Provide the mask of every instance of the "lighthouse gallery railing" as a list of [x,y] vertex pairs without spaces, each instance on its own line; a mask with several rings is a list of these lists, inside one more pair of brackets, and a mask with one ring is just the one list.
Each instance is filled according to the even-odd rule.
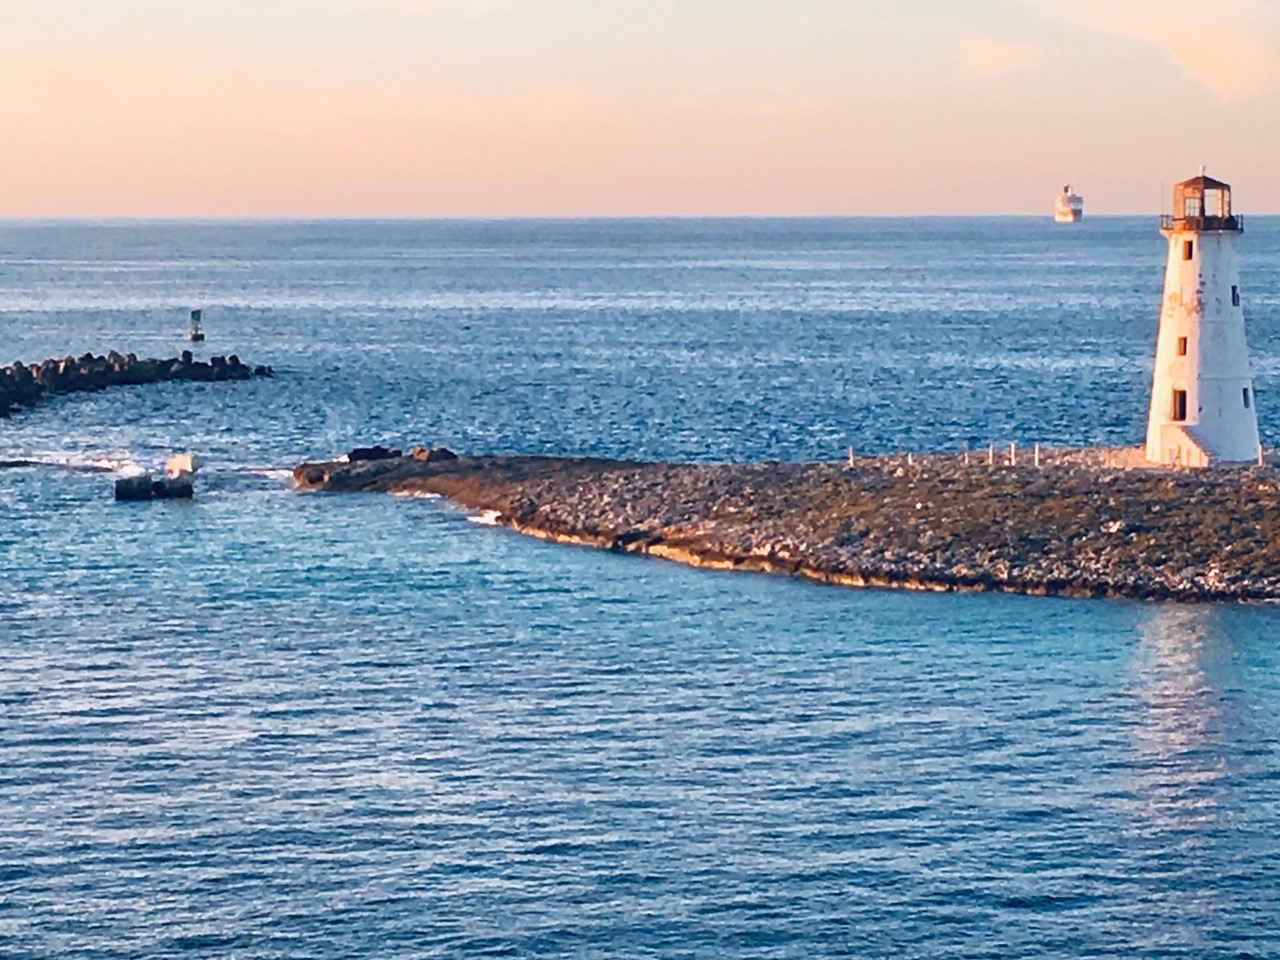
[[1210,216],[1199,216],[1177,217],[1171,214],[1162,214],[1160,218],[1160,226],[1162,230],[1179,230],[1244,232],[1244,216],[1240,214],[1234,214],[1228,217]]

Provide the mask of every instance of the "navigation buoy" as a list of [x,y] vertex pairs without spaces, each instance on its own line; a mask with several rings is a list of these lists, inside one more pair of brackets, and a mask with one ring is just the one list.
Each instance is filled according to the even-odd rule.
[[198,309],[191,310],[190,321],[190,329],[186,335],[186,339],[193,342],[200,342],[205,340],[205,335],[202,328],[202,310]]

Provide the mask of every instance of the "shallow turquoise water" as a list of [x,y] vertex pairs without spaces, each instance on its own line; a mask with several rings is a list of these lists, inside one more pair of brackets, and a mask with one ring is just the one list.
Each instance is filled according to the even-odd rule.
[[[1129,437],[1140,421],[1162,254],[1145,221],[1112,220],[1063,234],[1031,221],[863,221],[595,224],[2,225],[0,233],[0,349],[28,359],[89,349],[176,352],[187,306],[208,307],[209,349],[276,365],[278,379],[244,384],[172,385],[63,398],[0,425],[0,458],[32,454],[50,466],[0,472],[0,953],[17,956],[1098,956],[1269,956],[1280,952],[1280,674],[1274,609],[856,592],[752,575],[726,575],[523,540],[433,500],[292,494],[279,468],[360,441],[440,440],[462,448],[713,458],[838,456],[843,445],[941,447],[984,438],[1080,442]],[[1245,279],[1264,433],[1271,423],[1280,293],[1272,222],[1250,221]],[[109,477],[52,464],[154,462],[178,446],[205,451],[211,462],[195,502],[115,505]]]

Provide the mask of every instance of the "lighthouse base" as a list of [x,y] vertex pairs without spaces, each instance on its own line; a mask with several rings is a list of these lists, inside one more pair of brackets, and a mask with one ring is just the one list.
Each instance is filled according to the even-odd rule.
[[1251,456],[1226,457],[1213,455],[1195,427],[1178,424],[1160,424],[1157,429],[1155,438],[1149,437],[1145,453],[1147,463],[1184,468],[1204,468],[1232,464],[1253,463],[1258,457],[1256,450]]
[[1146,450],[1147,462],[1177,467],[1206,468],[1212,465],[1213,459],[1201,441],[1195,436],[1192,428],[1176,424],[1161,424],[1156,431],[1156,437],[1150,438]]

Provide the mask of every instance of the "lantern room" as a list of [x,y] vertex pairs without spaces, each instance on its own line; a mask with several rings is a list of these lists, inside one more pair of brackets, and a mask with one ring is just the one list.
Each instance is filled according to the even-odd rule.
[[1173,213],[1162,216],[1162,229],[1176,231],[1202,231],[1243,232],[1243,217],[1235,215],[1232,211],[1231,185],[1204,175],[1203,168],[1200,175],[1175,185],[1173,192]]

